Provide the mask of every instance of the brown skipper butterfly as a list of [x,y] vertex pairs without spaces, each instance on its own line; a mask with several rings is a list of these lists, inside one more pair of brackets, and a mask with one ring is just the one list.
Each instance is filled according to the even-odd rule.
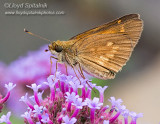
[[[122,17],[118,19],[94,28],[79,34],[73,37],[67,41],[62,41],[58,40],[53,42],[48,46],[51,53],[57,56],[50,56],[53,58],[57,59],[57,62],[63,62],[69,65],[73,68],[77,68],[81,76],[84,77],[83,72],[84,71],[95,77],[106,80],[106,79],[110,79],[114,78],[117,72],[120,71],[129,59],[134,48],[138,42],[139,39],[141,35],[141,33],[143,29],[143,22],[138,14],[131,14]],[[26,30],[24,31],[27,32],[33,35],[36,35]],[[39,36],[37,36],[43,39],[48,40]]]

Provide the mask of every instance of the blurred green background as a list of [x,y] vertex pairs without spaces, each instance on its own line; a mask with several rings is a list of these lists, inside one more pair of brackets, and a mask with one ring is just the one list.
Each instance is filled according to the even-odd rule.
[[[160,122],[159,114],[160,108],[160,96],[159,98],[160,90],[160,39],[160,13],[160,0],[39,0],[35,1],[31,0],[0,0],[0,60],[8,64],[19,57],[26,55],[27,51],[36,50],[41,46],[47,43],[47,42],[37,38],[31,36],[23,32],[24,27],[25,28],[35,33],[54,41],[57,40],[67,40],[73,36],[84,31],[117,18],[131,13],[139,13],[144,21],[144,30],[140,40],[133,53],[131,58],[127,64],[122,71],[118,73],[115,79],[111,80],[105,81],[94,79],[94,82],[97,82],[101,85],[109,85],[109,87],[106,91],[106,104],[108,104],[107,100],[110,96],[114,96],[117,98],[122,98],[122,99],[129,110],[144,113],[144,117],[138,120],[138,123],[143,124],[155,124]],[[17,15],[5,15],[5,11],[15,10],[17,9],[8,9],[4,7],[4,3],[48,3],[48,9],[41,9],[39,10],[63,11],[66,13],[63,15],[28,15],[30,16],[24,15],[23,16]],[[27,9],[23,9],[27,11]]]

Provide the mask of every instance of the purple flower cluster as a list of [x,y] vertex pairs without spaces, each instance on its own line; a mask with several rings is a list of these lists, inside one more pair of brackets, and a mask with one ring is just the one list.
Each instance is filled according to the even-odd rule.
[[[32,85],[27,87],[32,89],[34,93],[34,95],[28,98],[28,94],[26,92],[26,95],[21,97],[20,101],[23,101],[28,107],[27,111],[22,115],[26,124],[82,124],[92,124],[90,123],[96,124],[94,123],[103,124],[128,124],[128,117],[129,115],[132,119],[130,123],[131,124],[136,124],[136,122],[137,118],[142,117],[142,114],[137,114],[133,112],[129,112],[124,105],[120,105],[122,104],[122,100],[121,99],[117,99],[117,100],[113,97],[112,97],[108,100],[112,103],[111,109],[108,105],[104,106],[103,105],[104,94],[103,93],[107,86],[106,86],[102,88],[101,86],[97,86],[94,84],[90,83],[90,81],[86,79],[80,79],[80,82],[77,78],[70,75],[68,76],[57,71],[56,75],[51,75],[47,78],[47,82],[43,82],[45,83],[38,85],[34,84],[30,84]],[[43,85],[47,85],[49,87],[50,91],[49,95],[45,96],[43,99],[42,94],[48,90],[43,90],[39,91]],[[100,98],[94,97],[92,100],[91,97],[92,88],[96,88],[99,92],[100,94]],[[119,119],[120,115],[124,117],[124,120]]]
[[[19,98],[29,89],[26,89],[26,85],[31,85],[33,82],[37,84],[42,84],[46,80],[49,75],[55,73],[56,67],[55,69],[56,63],[56,62],[53,58],[52,61],[52,68],[51,65],[50,59],[51,53],[49,52],[45,52],[45,48],[46,49],[49,47],[46,45],[45,45],[38,50],[36,51],[27,52],[29,53],[26,56],[20,57],[16,60],[12,62],[7,66],[4,63],[0,62],[0,86],[1,88],[4,84],[5,83],[10,82],[10,81],[15,83],[16,85],[17,83],[17,90],[15,91],[13,91],[16,97],[17,98],[10,98],[10,102],[8,102],[7,107],[13,111],[18,115],[23,112],[24,112],[25,106],[21,103],[19,103]],[[64,64],[58,64],[58,70],[62,72],[60,73],[66,74],[66,69]],[[70,74],[74,75],[73,68],[72,70],[69,66],[68,69],[68,74]],[[1,93],[3,94],[5,93],[5,89],[4,91],[2,87],[1,89]],[[19,106],[19,109],[15,108],[15,106]],[[51,72],[49,71],[52,70]],[[29,94],[31,93],[30,91]]]

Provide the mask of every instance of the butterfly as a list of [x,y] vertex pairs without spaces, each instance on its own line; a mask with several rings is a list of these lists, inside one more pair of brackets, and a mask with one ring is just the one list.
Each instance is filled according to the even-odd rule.
[[83,72],[84,71],[93,76],[97,78],[105,80],[108,79],[113,79],[115,76],[117,72],[119,72],[129,59],[137,43],[140,38],[143,28],[143,22],[140,18],[139,14],[129,14],[110,22],[99,26],[79,34],[73,37],[67,41],[61,41],[59,40],[51,42],[52,43],[48,45],[49,51],[55,56],[51,56],[51,58],[53,58],[57,60],[57,62],[63,63],[67,64],[73,68],[76,74],[75,67],[83,78],[84,77]]

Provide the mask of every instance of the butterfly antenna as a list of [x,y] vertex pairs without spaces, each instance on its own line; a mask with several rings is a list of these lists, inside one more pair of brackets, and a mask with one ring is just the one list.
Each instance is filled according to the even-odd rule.
[[42,37],[39,35],[37,35],[25,29],[24,28],[24,32],[25,32],[33,36],[37,37],[46,41],[52,42],[52,41],[46,38]]

